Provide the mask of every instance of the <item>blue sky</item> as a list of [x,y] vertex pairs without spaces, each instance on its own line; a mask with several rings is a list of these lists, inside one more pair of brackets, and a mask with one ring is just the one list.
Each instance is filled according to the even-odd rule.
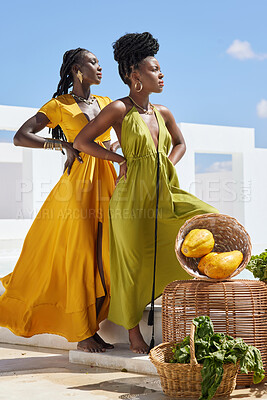
[[165,77],[165,88],[163,94],[151,96],[152,102],[161,103],[170,108],[178,122],[183,122],[251,127],[256,129],[256,147],[267,147],[267,26],[266,22],[267,4],[265,0],[250,1],[230,0],[222,1],[206,0],[124,1],[90,1],[48,0],[44,2],[11,0],[1,5],[0,45],[2,62],[0,66],[1,78],[0,104],[22,106],[39,107],[50,99],[56,88],[59,78],[59,70],[64,52],[71,48],[86,47],[97,55],[103,68],[103,79],[101,85],[95,89],[93,93],[107,95],[115,99],[128,94],[127,88],[121,81],[117,73],[117,65],[113,59],[112,44],[116,39],[127,32],[136,32],[149,31],[159,40],[160,50],[157,57]]

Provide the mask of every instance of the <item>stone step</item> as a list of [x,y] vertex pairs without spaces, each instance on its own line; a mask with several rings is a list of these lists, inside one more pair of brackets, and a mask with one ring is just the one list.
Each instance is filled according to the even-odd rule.
[[[115,344],[115,348],[104,353],[91,353],[75,350],[69,352],[69,361],[72,363],[89,365],[120,370],[125,369],[130,372],[133,372],[156,375],[156,369],[150,361],[147,355],[134,354],[129,348],[128,332],[124,328],[106,320],[101,325],[100,335],[108,342]],[[161,305],[158,303],[155,307],[155,313],[154,317],[155,323],[155,345],[162,343],[162,328]],[[147,307],[140,322],[140,329],[146,342],[149,344],[151,339],[152,331],[152,327],[147,325],[147,322],[149,310]]]
[[114,349],[105,351],[104,353],[89,353],[81,351],[75,350],[71,350],[69,353],[69,361],[72,363],[79,364],[88,365],[96,367],[108,368],[122,371],[123,372],[133,372],[141,374],[157,375],[156,369],[149,359],[148,355],[139,354],[135,354],[129,349],[129,345],[122,343],[116,343]]
[[63,337],[56,335],[48,334],[44,334],[36,335],[30,338],[26,338],[14,335],[10,330],[6,328],[0,327],[0,343],[31,346],[50,348],[53,349],[73,350],[77,348],[77,344],[73,342],[69,342]]

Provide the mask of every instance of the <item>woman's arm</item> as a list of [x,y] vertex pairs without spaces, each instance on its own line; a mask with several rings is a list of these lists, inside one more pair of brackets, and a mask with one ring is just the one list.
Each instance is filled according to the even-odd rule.
[[183,156],[186,150],[186,146],[185,141],[181,132],[177,125],[173,115],[172,114],[169,109],[161,105],[155,105],[156,107],[160,112],[164,119],[165,123],[165,124],[172,138],[172,141],[173,147],[168,157],[171,162],[175,165]]
[[50,122],[46,115],[38,112],[38,113],[26,121],[19,129],[16,133],[13,139],[13,142],[15,146],[29,147],[34,148],[44,148],[45,138],[34,135],[39,132],[46,127],[46,125]]
[[122,119],[125,113],[126,108],[124,103],[121,101],[116,101],[106,106],[92,121],[91,121],[84,127],[76,137],[73,144],[74,148],[83,152],[91,155],[95,157],[111,161],[120,163],[125,161],[124,157],[111,151],[106,149],[94,142],[95,139],[102,134],[109,128],[119,123]]
[[[46,142],[46,138],[35,135],[46,127],[49,122],[50,122],[48,118],[44,113],[38,112],[38,113],[26,121],[19,129],[16,133],[13,139],[14,146],[18,146],[34,148],[44,148],[44,143]],[[83,162],[81,157],[79,156],[79,152],[75,149],[73,149],[72,143],[67,142],[58,140],[61,144],[62,148],[66,149],[67,153],[67,159],[64,166],[64,172],[68,167],[68,174],[69,174],[73,163],[76,157],[81,164]]]
[[120,141],[116,141],[110,145],[110,150],[114,152],[116,152],[121,146],[119,142]]

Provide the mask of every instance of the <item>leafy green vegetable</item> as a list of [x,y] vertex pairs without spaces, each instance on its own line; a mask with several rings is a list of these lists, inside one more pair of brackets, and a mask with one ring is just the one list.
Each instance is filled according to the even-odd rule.
[[262,281],[267,281],[267,249],[265,249],[265,251],[258,255],[252,256],[246,268],[251,272],[252,272],[255,278],[259,278]]
[[[258,349],[245,343],[242,338],[234,338],[228,335],[221,333],[214,333],[213,323],[208,316],[200,316],[193,320],[196,330],[194,339],[195,345],[195,353],[197,362],[204,365],[201,372],[202,378],[202,394],[199,400],[210,400],[215,395],[216,391],[220,384],[223,376],[223,364],[240,362],[240,368],[242,373],[247,373],[254,370],[253,383],[259,383],[264,377],[264,373],[262,361],[260,353]],[[173,358],[169,361],[172,363],[190,363],[190,337],[188,336],[181,342],[173,347]]]

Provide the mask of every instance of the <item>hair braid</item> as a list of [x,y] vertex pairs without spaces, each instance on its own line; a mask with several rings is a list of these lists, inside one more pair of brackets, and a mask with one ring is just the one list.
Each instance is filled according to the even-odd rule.
[[[74,63],[78,63],[82,61],[83,53],[89,51],[82,48],[78,48],[66,51],[63,56],[63,62],[60,69],[60,80],[57,87],[57,91],[53,95],[53,99],[63,94],[67,94],[69,89],[73,84],[73,78],[71,69]],[[60,126],[58,124],[55,128],[48,130],[52,132],[52,137],[56,139],[60,139],[66,141],[67,141],[66,137],[63,132]]]
[[127,34],[118,39],[113,45],[114,53],[114,58],[118,63],[119,74],[123,81],[125,83],[129,85],[130,81],[129,76],[133,69],[133,68],[138,69],[140,62],[144,60],[147,56],[154,56],[158,52],[159,48],[159,44],[157,40],[148,31],[143,33],[133,33]]

